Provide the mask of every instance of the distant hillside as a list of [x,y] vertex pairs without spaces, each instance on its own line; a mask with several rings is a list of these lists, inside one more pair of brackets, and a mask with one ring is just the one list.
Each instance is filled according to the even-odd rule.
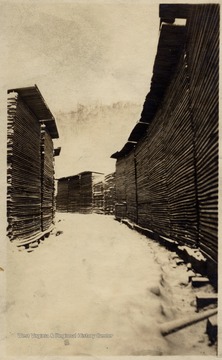
[[98,103],[91,105],[86,105],[78,104],[76,109],[68,113],[62,112],[55,113],[60,136],[58,143],[62,148],[61,155],[56,160],[56,177],[65,176],[86,170],[102,171],[106,173],[114,171],[115,160],[109,158],[113,152],[120,150],[126,141],[134,125],[140,118],[140,114],[142,109],[142,105],[129,102],[118,102],[110,105],[102,105]]

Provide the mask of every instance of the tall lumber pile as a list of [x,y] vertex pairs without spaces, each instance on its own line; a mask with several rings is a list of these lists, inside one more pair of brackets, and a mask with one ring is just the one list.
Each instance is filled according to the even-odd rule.
[[68,178],[62,178],[58,179],[57,191],[56,202],[56,207],[57,211],[62,212],[67,212],[68,210],[68,186],[69,188]]
[[53,221],[54,211],[54,170],[53,147],[53,143],[51,137],[48,132],[45,125],[41,125],[41,159],[42,163],[41,167],[42,171],[42,180],[41,178],[42,185],[41,189],[42,193],[41,205],[42,227],[42,231],[47,230],[51,225]]
[[92,177],[93,191],[92,195],[93,199],[93,212],[100,214],[103,214],[104,212],[104,205],[105,207],[104,200],[104,174],[92,173]]
[[82,213],[90,213],[92,212],[93,204],[93,192],[92,173],[90,172],[85,172],[81,174],[81,188],[80,193],[81,191],[80,200],[80,207],[79,212]]
[[68,191],[66,200],[67,202],[67,211],[70,212],[77,212],[79,208],[80,204],[80,191],[81,187],[80,180],[80,176],[78,175],[74,176],[69,177],[68,182]]
[[36,85],[31,87],[8,90],[8,111],[7,134],[7,209],[8,228],[7,232],[9,239],[15,241],[18,246],[25,244],[26,245],[39,239],[50,229],[53,222],[54,210],[54,155],[52,138],[58,138],[58,132],[54,118],[47,106],[37,86]]
[[126,165],[125,157],[119,157],[121,158],[117,158],[116,169],[116,187],[117,191],[116,192],[116,196],[115,213],[116,217],[121,218],[126,216],[126,177],[125,173]]
[[196,174],[198,205],[198,242],[201,249],[212,257],[216,262],[218,251],[218,124],[219,84],[219,14],[220,10],[218,4],[210,5],[206,4],[195,8],[195,11],[191,12],[187,22],[188,32],[187,59],[188,73],[190,93],[190,103],[194,125],[195,149]]
[[115,189],[115,173],[112,173],[105,176],[104,187],[104,213],[106,214],[113,215],[115,210],[115,202],[116,198]]
[[136,171],[135,166],[136,168],[135,157],[134,152],[131,152],[130,154],[125,157],[125,165],[127,170],[127,174],[125,179],[126,199],[127,208],[126,209],[127,213],[127,217],[131,220],[136,222],[137,220],[137,202],[136,183],[135,179],[136,175]]
[[102,181],[96,181],[93,185],[93,211],[100,214],[104,213],[104,182]]
[[[202,4],[198,5],[182,4],[161,4],[160,9],[161,28],[157,52],[154,64],[150,90],[145,100],[140,119],[135,126],[123,148],[111,156],[116,159],[116,218],[127,217],[142,227],[149,229],[155,233],[175,240],[181,244],[186,244],[192,247],[199,247],[211,263],[217,264],[218,249],[218,236],[217,232],[218,220],[218,134],[219,48],[219,4]],[[173,25],[175,18],[185,19],[184,25]],[[216,273],[216,266],[211,270]]]
[[31,114],[29,109],[20,99],[18,95],[12,93],[9,97],[8,108],[8,171],[8,192],[7,196],[8,228],[8,235],[10,240],[19,239],[22,241],[28,241],[33,237],[41,233],[41,159],[40,152],[41,138],[39,121]]
[[70,212],[89,213],[96,212],[100,213],[103,212],[104,204],[103,186],[103,181],[101,179],[102,174],[90,171],[85,171],[75,175],[66,177],[58,179],[57,204],[57,210],[63,212]]

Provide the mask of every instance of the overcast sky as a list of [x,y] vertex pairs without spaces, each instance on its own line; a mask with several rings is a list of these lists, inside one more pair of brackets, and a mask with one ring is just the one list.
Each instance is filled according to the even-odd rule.
[[108,103],[121,100],[141,101],[149,87],[149,76],[152,70],[158,32],[159,19],[158,14],[158,4],[150,6],[149,1],[92,1],[55,2],[50,4],[35,1],[13,2],[9,1],[3,8],[2,18],[4,17],[7,29],[7,46],[8,50],[7,69],[4,80],[8,87],[25,86],[37,83],[47,101],[54,112],[58,110],[66,111],[72,109],[76,102],[84,103],[98,99],[102,102]]
[[[109,104],[116,102],[130,102],[141,104],[140,113],[146,95],[150,87],[150,82],[158,38],[159,19],[158,12],[158,2],[153,5],[148,1],[127,1],[109,0],[71,1],[67,2],[61,1],[9,1],[1,1],[1,22],[4,26],[1,35],[4,44],[5,63],[2,81],[6,89],[33,85],[37,84],[50,109],[55,116],[60,112],[69,112],[74,110],[79,102],[84,105],[96,103]],[[116,131],[115,126],[116,118],[107,132]],[[59,129],[62,121],[61,115],[57,123]],[[65,145],[62,138],[60,138],[60,145]],[[139,120],[139,112],[135,122]]]

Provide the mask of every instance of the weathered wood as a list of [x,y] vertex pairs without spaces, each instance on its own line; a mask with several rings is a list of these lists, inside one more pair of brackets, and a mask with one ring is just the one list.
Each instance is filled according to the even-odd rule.
[[9,100],[9,108],[14,105],[14,114],[9,113],[8,126],[11,126],[11,141],[8,147],[11,146],[11,156],[8,160],[9,166],[8,173],[11,179],[8,185],[8,201],[7,205],[9,228],[8,236],[12,240],[16,238],[23,238],[34,235],[41,232],[41,168],[40,145],[41,138],[40,135],[40,123],[30,112],[30,111],[19,96],[15,96],[15,101],[12,106],[11,100]]
[[116,192],[115,177],[116,173],[112,173],[105,176],[104,189],[104,210],[105,214],[108,214],[113,215],[115,211]]
[[193,287],[199,287],[209,284],[209,279],[206,277],[193,276],[191,282]]
[[[58,137],[58,134],[55,121],[45,102],[36,86],[32,87],[16,89],[16,91],[10,90],[8,92],[7,153],[7,163],[8,167],[7,176],[7,206],[8,228],[8,237],[18,244],[28,244],[34,242],[50,229],[53,221],[54,213],[54,178],[53,145],[52,138]],[[42,121],[42,116],[47,113],[49,122],[45,126]]]
[[165,336],[169,335],[182,329],[195,324],[212,316],[216,314],[217,314],[217,309],[211,309],[200,313],[186,317],[187,318],[178,319],[168,322],[164,324],[161,324],[160,329],[162,335]]
[[[175,5],[160,6],[163,14],[179,14],[187,19],[186,25],[179,27],[171,25],[162,25],[161,27],[157,53],[154,64],[150,90],[145,100],[140,121],[147,126],[136,125],[130,135],[129,140],[135,140],[134,148],[123,146],[122,150],[114,154],[117,159],[116,166],[116,198],[118,203],[125,202],[128,219],[137,220],[139,226],[149,229],[158,234],[192,246],[199,246],[206,256],[216,264],[218,255],[218,111],[219,69],[219,4],[189,5],[184,6],[179,4]],[[136,166],[136,175],[134,180],[132,162],[134,153]],[[184,43],[184,33],[186,33],[186,40]],[[215,264],[215,274],[217,269]]]
[[207,306],[211,304],[217,304],[218,300],[218,298],[217,294],[211,293],[205,293],[201,294],[197,294],[196,297],[196,302],[197,310],[199,310],[199,309]]
[[211,343],[215,343],[217,341],[218,327],[217,320],[217,316],[215,315],[209,318],[208,318],[207,322],[206,331],[208,335],[211,342]]
[[41,163],[42,161],[41,168],[41,217],[42,231],[47,230],[51,225],[53,221],[54,215],[54,175],[53,152],[53,143],[51,137],[46,129],[45,125],[42,125],[41,132]]
[[90,213],[95,212],[100,213],[104,212],[104,174],[89,171],[85,171],[76,175],[58,179],[57,206],[57,210],[63,212],[69,212]]

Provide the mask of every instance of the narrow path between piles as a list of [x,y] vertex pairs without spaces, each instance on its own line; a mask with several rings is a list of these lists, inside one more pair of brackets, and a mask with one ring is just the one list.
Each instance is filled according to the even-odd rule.
[[[7,344],[9,354],[16,355],[154,355],[216,355],[216,346],[209,347],[204,322],[200,323],[164,338],[160,332],[160,324],[173,319],[195,313],[195,291],[188,282],[187,269],[185,265],[176,266],[175,255],[155,242],[131,230],[123,224],[117,222],[110,216],[99,215],[61,214],[57,215],[56,228],[51,236],[39,245],[33,252],[19,251],[12,245],[9,246],[7,269]],[[213,289],[208,285],[205,289],[209,293]]]

